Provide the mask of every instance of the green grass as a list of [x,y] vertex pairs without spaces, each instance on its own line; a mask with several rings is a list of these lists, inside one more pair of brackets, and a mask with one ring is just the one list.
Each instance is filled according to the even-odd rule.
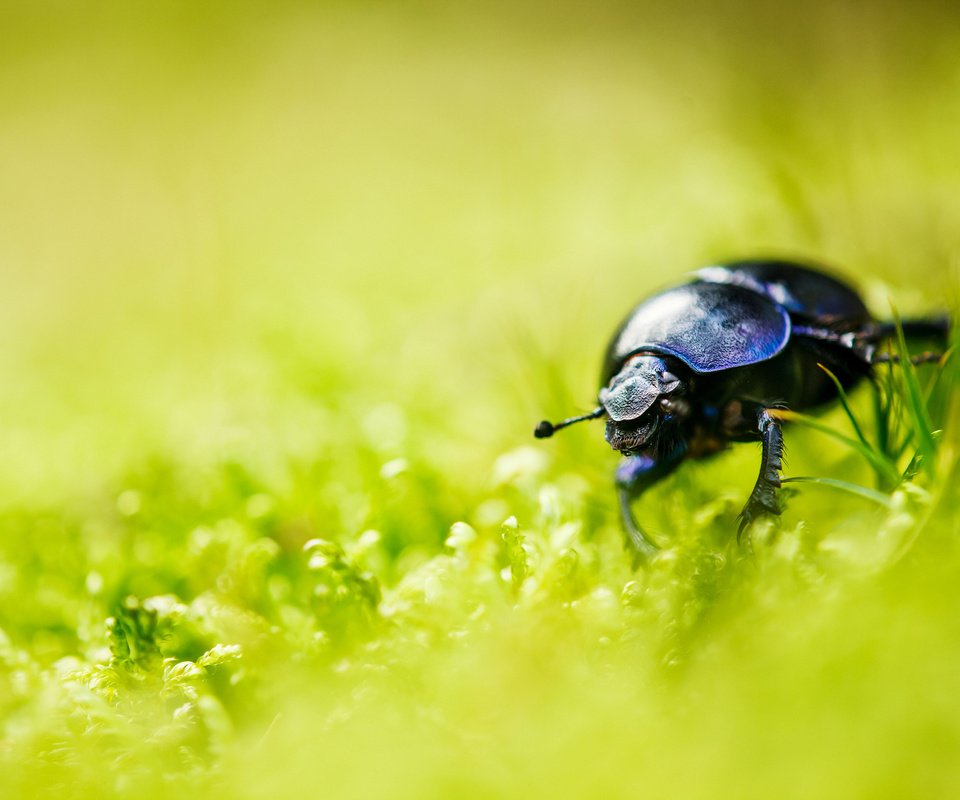
[[736,517],[757,474],[758,448],[742,444],[708,462],[687,465],[644,497],[636,511],[665,550],[646,570],[629,569],[610,483],[616,458],[589,422],[544,443],[531,438],[535,423],[590,409],[605,338],[636,299],[691,269],[722,258],[777,252],[825,260],[859,284],[878,316],[955,308],[960,231],[960,14],[945,4],[716,5],[337,3],[0,3],[0,793],[5,797],[159,797],[217,793],[225,797],[955,797],[960,791],[960,667],[957,364],[879,370],[879,388],[860,387],[825,414],[796,416],[786,430],[789,493],[780,525],[754,527],[752,549],[735,545]]

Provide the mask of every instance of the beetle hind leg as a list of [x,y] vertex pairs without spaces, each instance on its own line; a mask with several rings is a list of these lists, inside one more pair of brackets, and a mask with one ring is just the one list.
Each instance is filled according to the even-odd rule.
[[770,409],[764,408],[758,412],[757,423],[762,445],[760,472],[750,496],[740,515],[737,537],[739,543],[745,529],[757,518],[770,515],[779,516],[781,511],[777,493],[781,485],[781,478],[784,444],[780,423]]
[[[911,364],[916,366],[924,364],[938,363],[944,359],[945,353],[941,352],[925,351],[925,352],[911,356],[909,360]],[[899,364],[902,360],[897,354],[879,353],[874,353],[870,359],[871,365],[887,363]]]

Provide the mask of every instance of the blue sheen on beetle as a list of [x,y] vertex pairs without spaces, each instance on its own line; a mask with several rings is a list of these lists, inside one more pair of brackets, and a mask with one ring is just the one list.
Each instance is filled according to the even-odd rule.
[[[627,544],[639,564],[659,550],[638,524],[632,512],[632,501],[688,458],[703,458],[719,452],[732,442],[758,441],[762,444],[759,476],[740,516],[738,535],[757,517],[780,514],[778,495],[784,441],[777,409],[805,410],[835,400],[838,387],[820,367],[825,366],[847,390],[869,375],[875,362],[896,359],[878,352],[895,331],[893,324],[875,321],[855,290],[835,277],[809,265],[777,260],[752,260],[704,267],[687,283],[666,289],[639,303],[615,331],[605,353],[596,410],[558,423],[541,422],[534,434],[543,439],[569,424],[602,417],[606,419],[605,438],[612,448],[626,456],[615,475]],[[944,316],[904,323],[905,333],[944,339],[950,324]],[[917,359],[930,362],[930,353]]]
[[643,352],[658,352],[677,357],[693,370],[703,373],[729,369],[770,359],[785,347],[790,337],[791,319],[785,308],[750,290],[737,285],[700,282],[665,290],[636,307],[613,337],[606,361],[608,365],[619,365],[632,354]]

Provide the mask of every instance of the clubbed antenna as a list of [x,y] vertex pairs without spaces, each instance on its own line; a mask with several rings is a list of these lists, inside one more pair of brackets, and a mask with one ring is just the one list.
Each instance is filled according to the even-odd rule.
[[605,409],[601,405],[593,411],[587,414],[580,416],[566,419],[558,423],[554,424],[546,420],[541,421],[534,431],[534,436],[539,439],[551,437],[557,431],[568,426],[579,422],[598,418],[605,413]]

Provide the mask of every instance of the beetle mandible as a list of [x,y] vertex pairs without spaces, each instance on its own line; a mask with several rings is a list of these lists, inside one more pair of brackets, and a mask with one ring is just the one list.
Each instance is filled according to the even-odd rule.
[[[690,282],[661,291],[636,306],[611,337],[604,359],[596,410],[555,424],[543,420],[533,433],[544,439],[559,429],[584,420],[606,417],[605,440],[626,457],[616,470],[616,484],[627,543],[641,562],[659,550],[635,520],[630,503],[688,458],[700,459],[724,449],[730,442],[761,441],[760,473],[740,516],[738,535],[757,517],[781,514],[778,500],[784,443],[777,409],[807,410],[838,398],[837,386],[819,365],[827,368],[847,390],[869,375],[875,363],[896,359],[878,350],[896,331],[894,324],[875,320],[855,290],[836,278],[810,265],[767,259],[734,262],[700,269]],[[936,317],[903,323],[906,334],[943,337],[950,321]],[[913,359],[916,363],[940,359],[938,354],[924,354]]]

